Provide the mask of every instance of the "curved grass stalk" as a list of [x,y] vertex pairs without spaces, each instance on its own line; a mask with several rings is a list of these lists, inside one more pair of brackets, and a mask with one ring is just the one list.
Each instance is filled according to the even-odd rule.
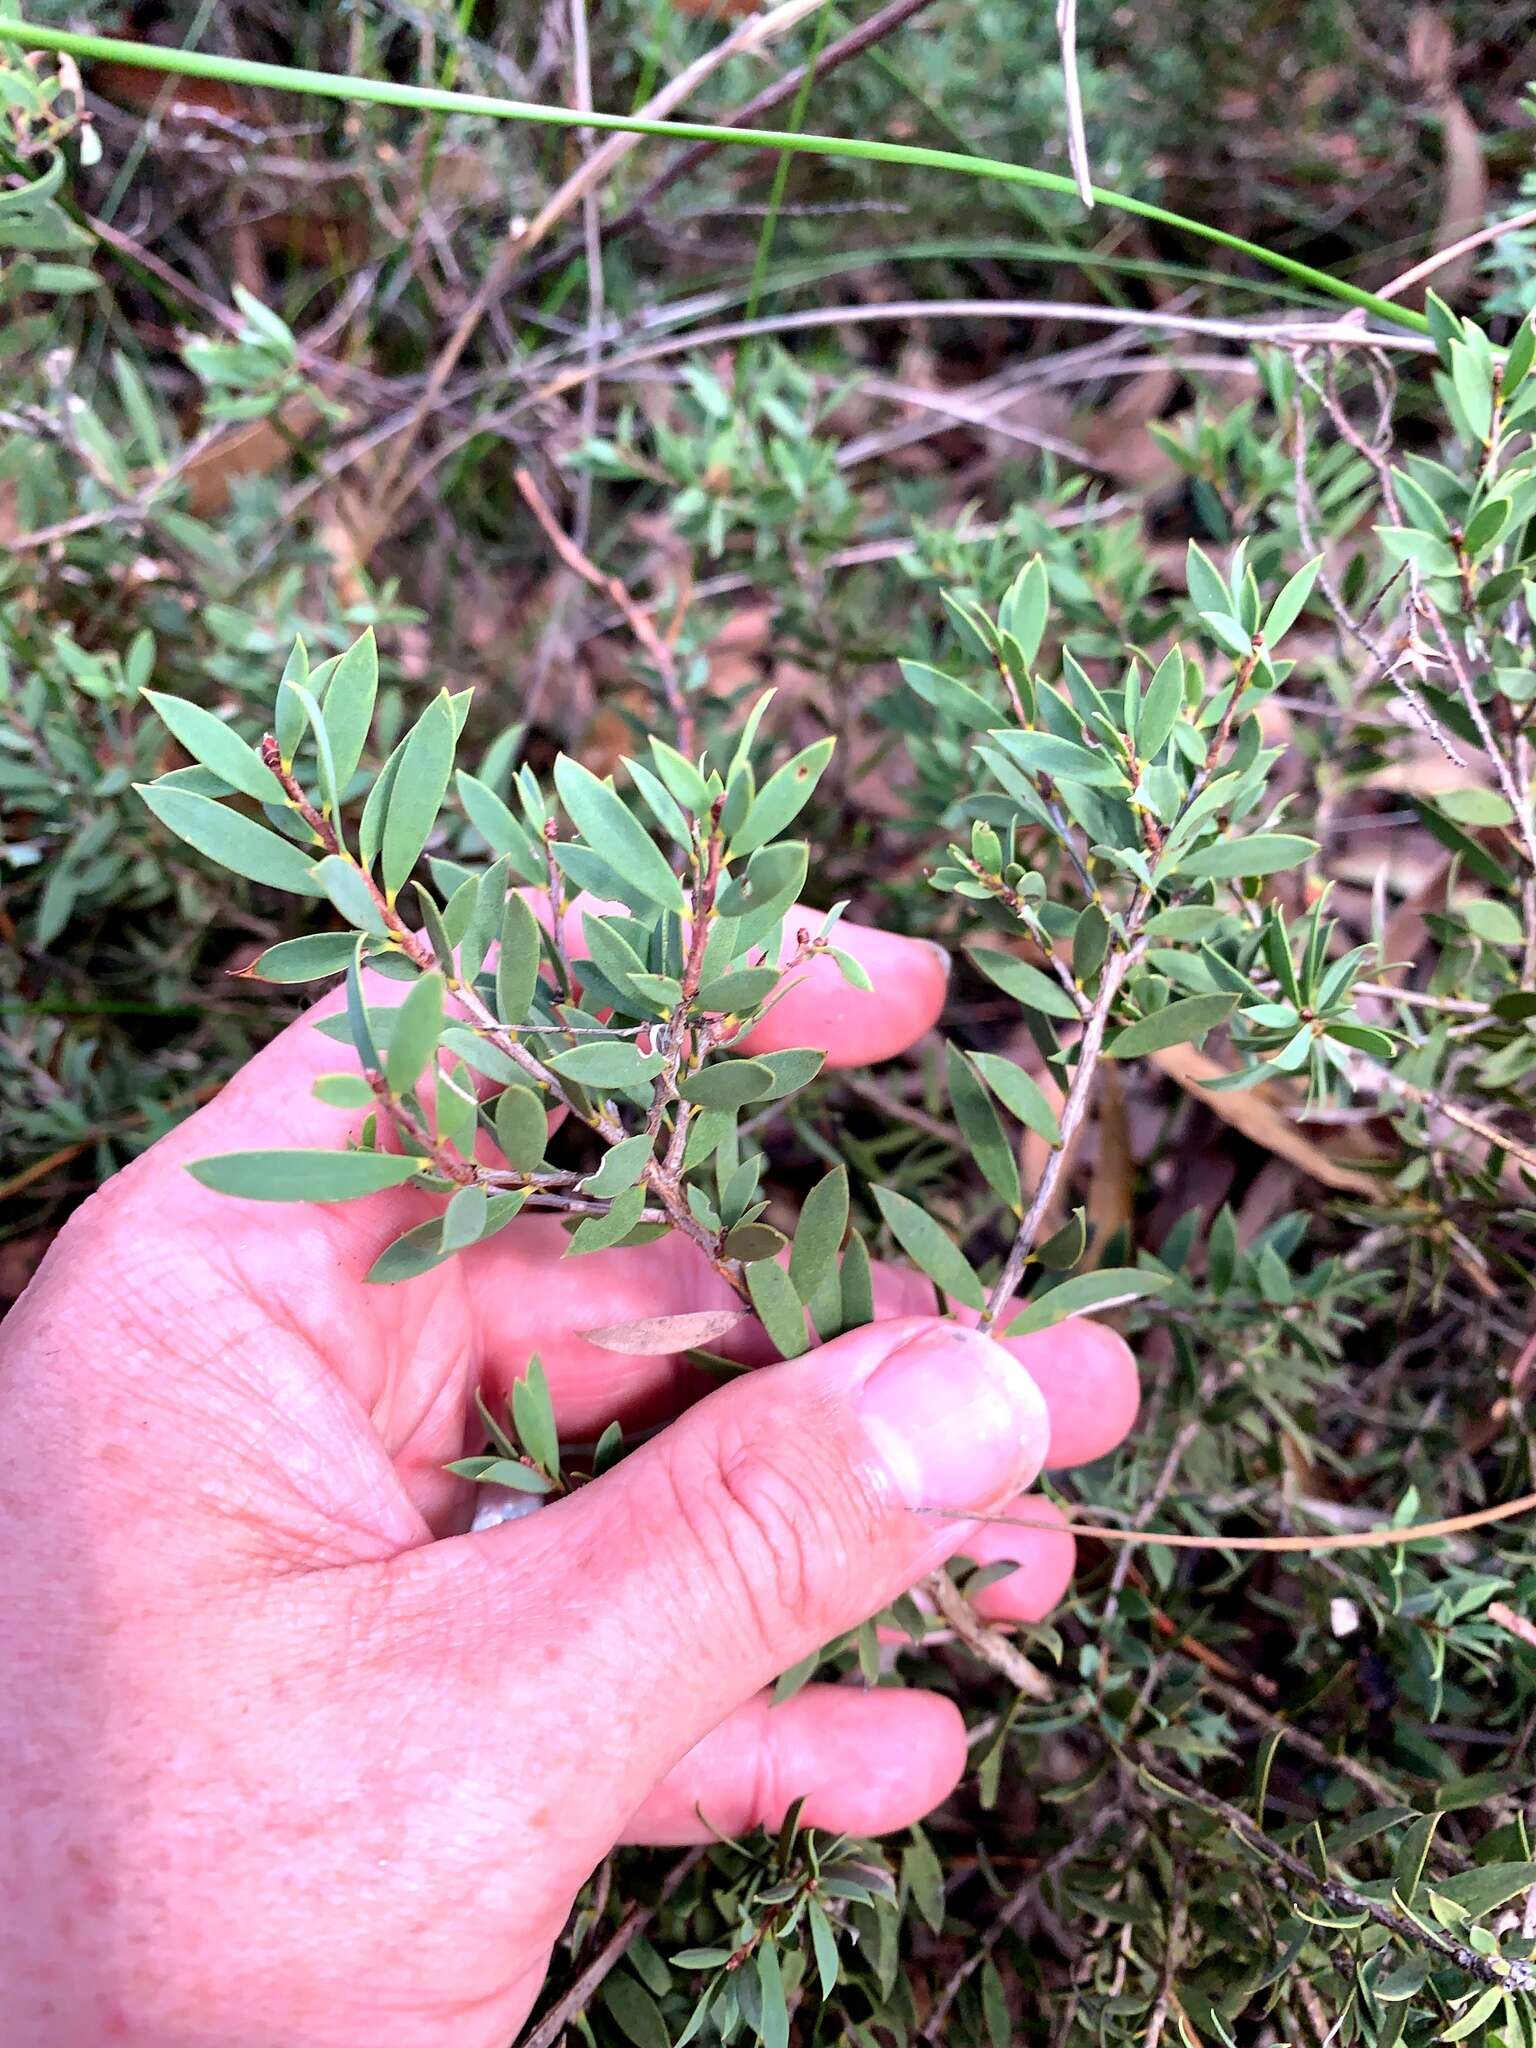
[[[664,140],[774,149],[782,152],[926,168],[1076,197],[1072,178],[1001,160],[880,140],[637,117],[568,108],[151,45],[47,27],[0,16],[0,38],[28,48],[268,90],[432,113],[468,115],[542,125],[637,134]],[[1262,245],[1131,195],[1093,186],[1094,203],[1164,225],[1245,256],[1317,292],[1419,332],[1428,332],[1425,316]]]

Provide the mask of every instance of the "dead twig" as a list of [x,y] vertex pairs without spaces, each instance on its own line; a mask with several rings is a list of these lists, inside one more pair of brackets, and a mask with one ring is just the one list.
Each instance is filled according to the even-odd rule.
[[1056,19],[1063,76],[1069,160],[1080,198],[1086,209],[1092,209],[1094,198],[1084,122],[1084,115],[1077,61],[1077,0],[1058,0]]
[[655,1905],[637,1905],[629,1911],[617,1929],[546,2016],[524,2037],[521,2048],[552,2048],[574,2018],[586,2007],[601,1985],[701,1861],[706,1850],[696,1847],[674,1865],[663,1884]]
[[598,568],[559,524],[530,473],[521,468],[515,472],[516,486],[562,563],[617,607],[635,638],[655,666],[667,702],[677,723],[680,749],[691,758],[696,751],[696,735],[693,711],[683,687],[674,653],[645,609],[637,604],[621,581]]

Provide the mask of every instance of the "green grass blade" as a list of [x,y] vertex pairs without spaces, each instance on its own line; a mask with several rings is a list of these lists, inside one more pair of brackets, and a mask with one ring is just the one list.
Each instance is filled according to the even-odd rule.
[[[949,151],[867,139],[642,118],[565,108],[130,42],[0,18],[0,38],[36,50],[52,50],[85,60],[110,61],[267,90],[423,111],[483,116],[526,123],[637,134],[680,142],[706,142],[726,147],[758,147],[818,156],[923,167],[1070,195],[1077,190],[1071,178],[1029,167]],[[1093,187],[1095,203],[1159,223],[1246,256],[1322,294],[1366,310],[1398,326],[1428,332],[1425,316],[1266,247],[1133,196]]]

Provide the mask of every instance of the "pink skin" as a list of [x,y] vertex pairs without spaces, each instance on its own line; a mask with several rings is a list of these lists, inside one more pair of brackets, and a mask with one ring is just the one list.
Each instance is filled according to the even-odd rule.
[[[721,1283],[680,1240],[568,1262],[552,1219],[524,1217],[479,1251],[392,1290],[361,1283],[376,1252],[432,1205],[410,1190],[310,1212],[213,1196],[182,1170],[189,1159],[257,1145],[340,1145],[351,1120],[313,1100],[310,1081],[346,1060],[302,1019],[245,1068],[217,1100],[115,1179],[74,1217],[6,1326],[0,1385],[1,1687],[0,1961],[9,2048],[125,2043],[147,2048],[502,2048],[527,2015],[576,1889],[615,1842],[698,1840],[701,1812],[729,1830],[776,1822],[801,1792],[815,1823],[870,1833],[905,1825],[947,1794],[965,1763],[964,1731],[950,1702],[918,1692],[815,1687],[773,1710],[762,1693],[774,1674],[885,1603],[951,1552],[1019,1557],[1023,1568],[984,1597],[996,1617],[1044,1612],[1066,1583],[1071,1538],[971,1521],[964,1511],[1011,1512],[1040,1464],[1134,1416],[1134,1368],[1118,1338],[1086,1324],[1000,1349],[931,1318],[931,1295],[894,1269],[880,1275],[881,1323],[691,1401],[697,1387],[677,1360],[614,1356],[579,1335],[596,1324],[717,1305]],[[496,1397],[539,1351],[567,1434],[676,1419],[602,1481],[520,1523],[466,1536],[470,1490],[442,1470],[466,1446],[474,1386]],[[793,994],[772,1043],[820,1042],[839,1065],[898,1050],[932,1025],[943,994],[934,949],[846,927],[878,983],[853,1009]]]

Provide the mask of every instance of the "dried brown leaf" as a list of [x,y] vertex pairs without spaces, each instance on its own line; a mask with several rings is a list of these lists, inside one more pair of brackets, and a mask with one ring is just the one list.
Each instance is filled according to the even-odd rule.
[[1222,1077],[1229,1071],[1213,1058],[1189,1045],[1166,1048],[1149,1056],[1161,1070],[1240,1133],[1282,1159],[1287,1160],[1330,1188],[1374,1199],[1381,1194],[1381,1182],[1334,1157],[1296,1126],[1274,1093],[1263,1085],[1241,1091],[1214,1093],[1204,1084]]
[[669,1355],[708,1345],[729,1333],[747,1318],[740,1308],[637,1319],[578,1333],[588,1342],[604,1350],[643,1356]]

